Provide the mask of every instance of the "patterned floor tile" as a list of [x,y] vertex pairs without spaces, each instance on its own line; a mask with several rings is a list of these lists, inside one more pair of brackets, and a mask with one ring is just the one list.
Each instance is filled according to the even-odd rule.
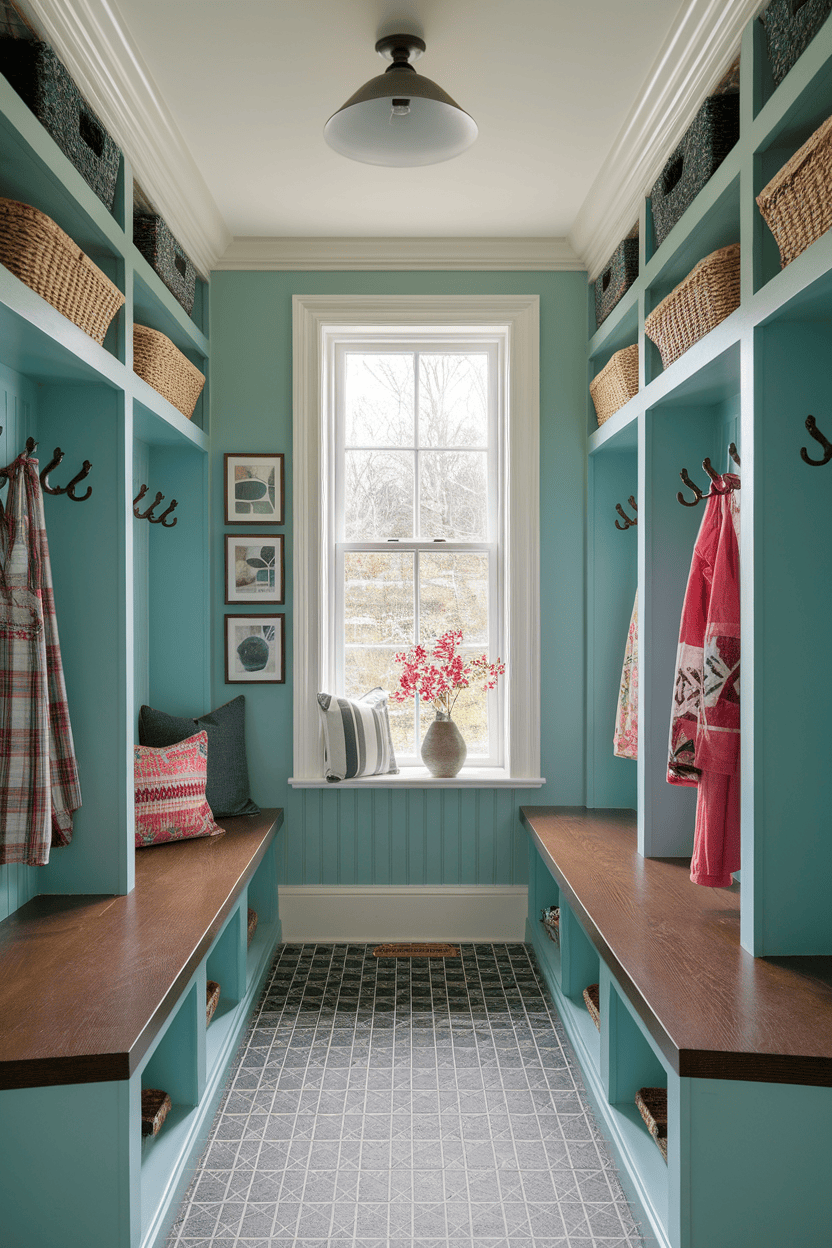
[[259,1005],[240,1046],[203,1158],[168,1239],[171,1248],[489,1248],[647,1248],[589,1106],[576,1060],[528,949],[522,945],[461,945],[459,960],[376,960],[369,945],[281,945]]

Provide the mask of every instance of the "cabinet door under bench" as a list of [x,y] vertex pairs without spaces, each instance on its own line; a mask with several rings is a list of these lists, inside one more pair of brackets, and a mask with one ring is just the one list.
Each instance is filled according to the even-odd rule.
[[[530,836],[530,901],[527,934],[581,1064],[585,1085],[621,1167],[626,1187],[636,1196],[659,1243],[668,1248],[781,1248],[785,1244],[832,1242],[832,1199],[826,1175],[832,1148],[832,958],[753,959],[739,944],[739,886],[716,891],[691,884],[687,859],[646,859],[637,854],[635,812],[528,806],[520,814]],[[637,1109],[634,1096],[644,1087],[667,1090],[666,1162]],[[599,1046],[587,1042],[589,1020],[578,981],[598,971]],[[554,944],[540,920],[542,908],[559,906],[559,945]]]

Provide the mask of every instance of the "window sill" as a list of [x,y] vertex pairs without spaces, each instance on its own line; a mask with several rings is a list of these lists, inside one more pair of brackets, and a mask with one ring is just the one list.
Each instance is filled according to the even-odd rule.
[[434,777],[423,767],[403,767],[398,774],[376,775],[335,782],[330,782],[320,777],[308,779],[291,777],[288,782],[292,788],[359,789],[364,788],[415,788],[494,788],[527,789],[539,788],[545,784],[545,777],[514,777],[509,775],[505,769],[494,767],[465,767],[458,776],[450,778]]

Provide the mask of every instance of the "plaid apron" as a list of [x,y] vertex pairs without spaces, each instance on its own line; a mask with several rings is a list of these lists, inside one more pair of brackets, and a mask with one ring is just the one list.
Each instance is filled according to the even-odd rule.
[[1,473],[9,480],[8,496],[0,527],[0,863],[47,864],[51,846],[68,844],[72,835],[72,813],[82,805],[61,661],[37,460],[22,455]]

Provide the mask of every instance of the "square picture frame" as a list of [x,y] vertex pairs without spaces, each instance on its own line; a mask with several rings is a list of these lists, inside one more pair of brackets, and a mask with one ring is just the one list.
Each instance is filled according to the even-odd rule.
[[285,683],[285,615],[281,613],[268,614],[259,613],[242,615],[226,615],[224,631],[225,653],[225,684],[276,683]]
[[252,534],[244,533],[225,534],[225,605],[282,605],[285,600],[284,534]]
[[284,453],[224,453],[224,508],[226,524],[243,525],[283,524],[285,516],[284,467]]

